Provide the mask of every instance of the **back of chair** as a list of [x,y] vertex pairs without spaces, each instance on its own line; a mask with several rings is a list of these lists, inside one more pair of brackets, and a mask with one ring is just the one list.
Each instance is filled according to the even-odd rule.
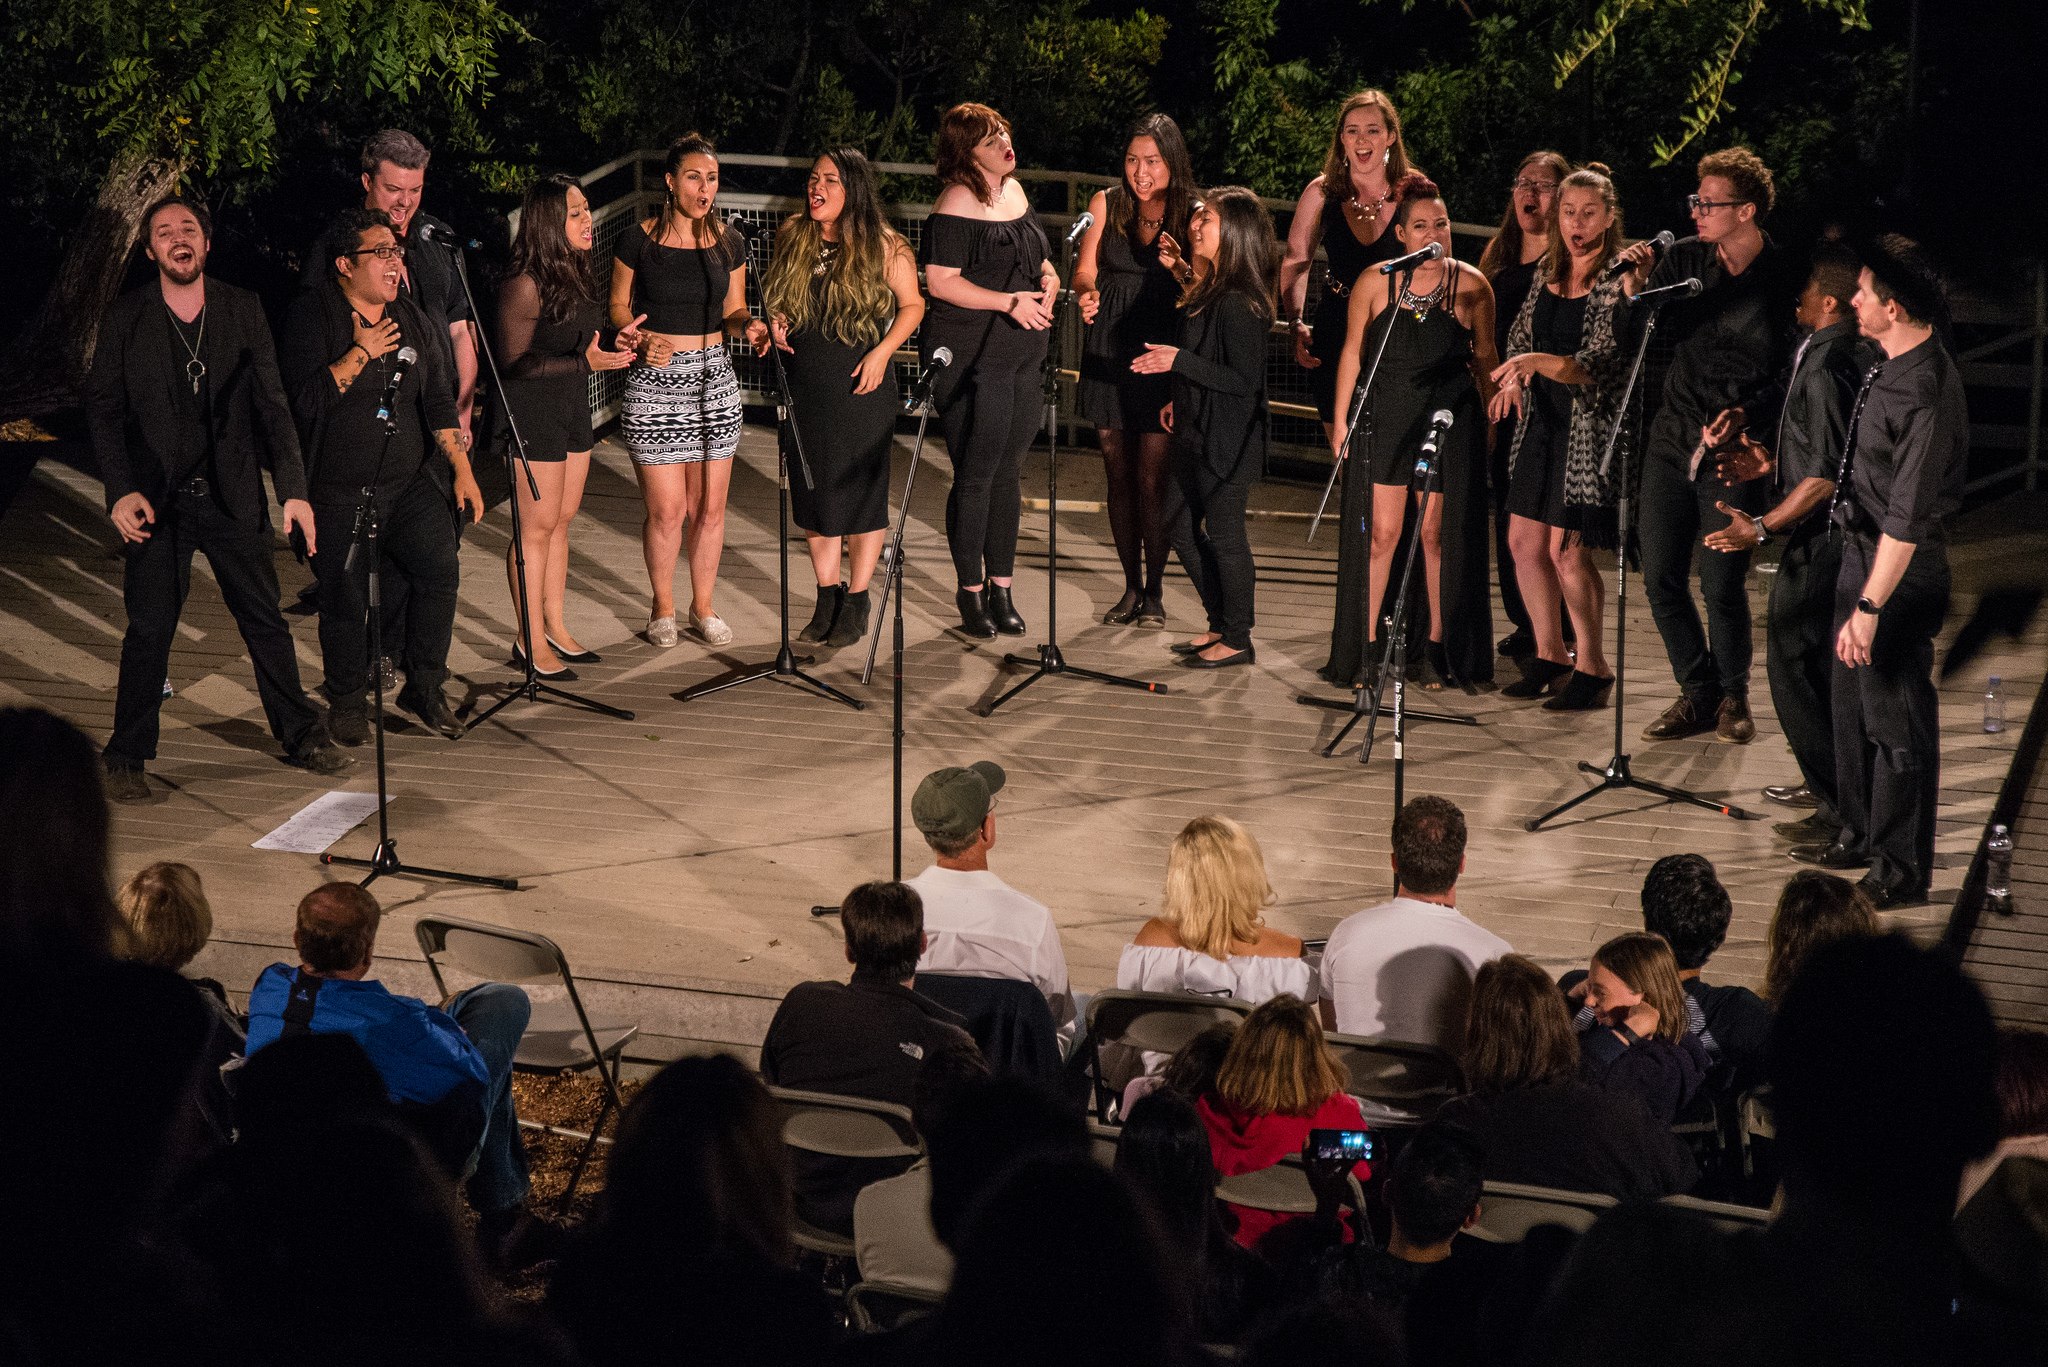
[[[1306,1169],[1299,1158],[1291,1156],[1268,1168],[1222,1178],[1217,1189],[1217,1197],[1230,1204],[1286,1214],[1312,1214],[1319,1208],[1316,1194],[1310,1185]],[[1346,1176],[1357,1209],[1363,1206],[1363,1191],[1354,1172]]]
[[546,936],[488,924],[450,918],[422,917],[415,925],[415,936],[439,985],[443,968],[452,968],[487,981],[514,983],[555,982],[567,984],[570,980],[566,959],[557,945]]
[[775,1087],[768,1088],[782,1114],[782,1140],[791,1149],[842,1158],[878,1159],[913,1158],[923,1154],[923,1144],[908,1110],[898,1105],[854,1097]]
[[1214,1023],[1242,1021],[1250,1012],[1253,1004],[1236,999],[1183,993],[1118,990],[1105,990],[1089,999],[1088,1029],[1098,1045],[1116,1044],[1149,1052],[1172,1054]]
[[1363,1103],[1367,1120],[1376,1125],[1419,1125],[1429,1120],[1443,1103],[1465,1092],[1462,1069],[1451,1053],[1431,1045],[1382,1037],[1327,1033],[1325,1039],[1346,1070],[1349,1080],[1345,1090]]
[[1661,1204],[1685,1211],[1708,1221],[1724,1231],[1732,1233],[1765,1228],[1771,1223],[1772,1212],[1767,1209],[1681,1195],[1662,1198]]
[[1555,1223],[1582,1232],[1590,1227],[1602,1213],[1618,1204],[1614,1198],[1600,1193],[1577,1192],[1516,1183],[1488,1181],[1483,1186],[1480,1221],[1471,1232],[1493,1243],[1519,1243],[1533,1227]]
[[848,1289],[845,1296],[846,1309],[853,1326],[860,1333],[875,1333],[893,1330],[928,1316],[941,1304],[944,1298],[921,1289],[880,1282],[862,1281]]

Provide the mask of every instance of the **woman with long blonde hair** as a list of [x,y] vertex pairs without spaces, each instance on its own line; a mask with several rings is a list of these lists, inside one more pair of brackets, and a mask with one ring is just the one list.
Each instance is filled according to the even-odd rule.
[[[790,496],[796,523],[803,528],[818,587],[816,611],[798,639],[834,645],[852,644],[866,633],[869,614],[869,585],[886,537],[891,449],[899,404],[892,357],[917,329],[926,308],[918,288],[915,258],[904,238],[886,224],[874,169],[858,150],[840,147],[817,158],[806,183],[805,208],[783,222],[763,284],[763,301],[776,345],[783,353],[808,474],[788,451]],[[851,550],[847,584],[841,585],[842,541]]]
[[1299,938],[1265,925],[1262,912],[1276,901],[1257,840],[1236,821],[1220,816],[1202,816],[1190,821],[1174,841],[1170,852],[1160,915],[1147,922],[1121,954],[1118,971],[1118,988],[1157,991],[1192,991],[1258,1002],[1286,992],[1313,1000],[1314,986]]

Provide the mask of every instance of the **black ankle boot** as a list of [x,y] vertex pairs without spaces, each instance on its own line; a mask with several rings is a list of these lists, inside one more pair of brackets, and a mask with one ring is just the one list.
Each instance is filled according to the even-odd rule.
[[826,642],[832,633],[846,596],[843,585],[834,584],[829,586],[819,585],[817,592],[817,601],[812,620],[797,635],[798,640],[814,643]]
[[997,634],[996,626],[990,619],[984,600],[984,591],[961,588],[956,591],[956,604],[961,618],[960,631],[966,636],[976,639],[993,639]]
[[858,642],[865,636],[869,625],[870,599],[868,590],[849,591],[844,594],[837,618],[826,640],[832,646],[844,646]]
[[1009,587],[991,582],[986,589],[987,614],[998,632],[1006,635],[1021,636],[1027,631],[1026,624],[1014,607]]

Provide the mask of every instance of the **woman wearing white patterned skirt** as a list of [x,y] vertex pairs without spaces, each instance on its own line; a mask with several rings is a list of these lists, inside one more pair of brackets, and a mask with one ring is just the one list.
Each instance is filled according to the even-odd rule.
[[647,504],[642,543],[653,596],[646,636],[654,645],[668,647],[678,642],[672,578],[686,539],[691,575],[690,625],[708,645],[725,645],[734,637],[714,609],[713,596],[723,546],[725,507],[743,414],[739,387],[725,343],[735,335],[762,354],[770,343],[766,324],[749,316],[745,292],[745,252],[738,234],[714,214],[719,175],[714,146],[699,135],[687,134],[671,145],[666,162],[667,197],[659,213],[625,232],[617,249],[610,290],[610,310],[615,324],[641,326],[640,362],[628,372],[620,425]]

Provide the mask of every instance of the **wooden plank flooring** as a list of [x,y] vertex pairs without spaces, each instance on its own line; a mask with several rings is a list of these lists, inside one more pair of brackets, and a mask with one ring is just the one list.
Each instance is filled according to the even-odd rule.
[[[736,475],[718,605],[739,636],[717,659],[695,642],[662,652],[636,638],[647,609],[636,485],[622,450],[604,445],[574,535],[570,616],[584,642],[605,654],[573,687],[639,712],[628,724],[557,705],[519,703],[460,743],[393,726],[391,822],[411,863],[519,877],[518,893],[390,878],[376,886],[390,913],[380,950],[411,956],[410,916],[424,909],[545,930],[590,978],[776,995],[795,980],[844,972],[835,924],[805,910],[889,869],[890,717],[886,651],[871,689],[857,689],[858,649],[836,651],[817,670],[872,702],[859,714],[769,681],[685,705],[671,695],[736,663],[773,658],[776,555],[773,441],[766,429],[748,427]],[[1120,585],[1101,512],[1069,511],[1061,521],[1061,639],[1070,661],[1169,683],[1167,697],[1050,678],[988,720],[970,710],[1010,682],[997,650],[948,636],[952,597],[941,525],[949,470],[935,446],[918,481],[908,555],[906,784],[937,765],[994,757],[1009,769],[995,867],[1056,910],[1079,987],[1109,985],[1120,946],[1157,905],[1167,841],[1190,816],[1218,810],[1243,819],[1262,839],[1279,899],[1273,921],[1310,937],[1387,894],[1392,757],[1320,759],[1314,752],[1343,718],[1295,705],[1324,655],[1334,576],[1332,533],[1305,550],[1303,514],[1318,491],[1269,484],[1256,491],[1260,659],[1255,667],[1205,675],[1172,668],[1165,633],[1093,625]],[[1587,783],[1573,766],[1611,753],[1611,713],[1561,717],[1489,694],[1430,696],[1428,705],[1477,715],[1483,727],[1411,726],[1407,790],[1443,793],[1464,807],[1473,831],[1461,906],[1554,969],[1579,963],[1605,937],[1637,925],[1640,878],[1659,855],[1693,849],[1713,858],[1737,900],[1736,922],[1711,976],[1756,983],[1771,903],[1791,868],[1768,828],[1626,792],[1594,799],[1554,829],[1531,835],[1521,823]],[[176,787],[165,801],[117,813],[119,866],[182,858],[205,874],[222,941],[256,950],[289,942],[291,905],[327,873],[314,859],[248,848],[325,786],[274,758],[240,642],[202,565],[180,633],[157,773]],[[103,737],[110,723],[121,626],[120,570],[95,481],[46,460],[0,523],[0,702],[41,702]],[[1893,919],[1936,932],[2008,763],[2014,731],[1986,737],[1978,724],[1983,674],[2004,673],[2013,716],[2023,715],[2041,681],[2042,633],[1995,651],[1943,695],[1943,793],[1935,903]],[[1794,775],[1762,683],[1762,576],[1757,577],[1757,741],[1642,744],[1635,735],[1675,692],[1638,590],[1631,584],[1632,682],[1625,735],[1640,773],[1762,809],[1758,789]],[[510,616],[502,507],[465,539],[452,695],[489,700],[506,680]],[[1958,622],[1977,574],[2040,561],[2048,536],[2032,531],[1958,549]],[[1043,634],[1044,512],[1027,509],[1018,596],[1035,644]],[[1082,452],[1062,461],[1063,499],[1099,500],[1099,462]],[[1174,570],[1167,603],[1177,630],[1197,625],[1193,589]],[[793,617],[808,618],[811,585],[799,541],[792,544]],[[307,684],[321,677],[312,622],[294,620]],[[1043,491],[1043,452],[1028,462],[1026,491]],[[367,747],[347,788],[372,789]],[[358,829],[336,851],[367,854],[372,835]],[[287,598],[307,572],[280,556]],[[905,872],[926,862],[913,830]],[[1996,980],[2012,967],[1986,957],[1979,971]]]

